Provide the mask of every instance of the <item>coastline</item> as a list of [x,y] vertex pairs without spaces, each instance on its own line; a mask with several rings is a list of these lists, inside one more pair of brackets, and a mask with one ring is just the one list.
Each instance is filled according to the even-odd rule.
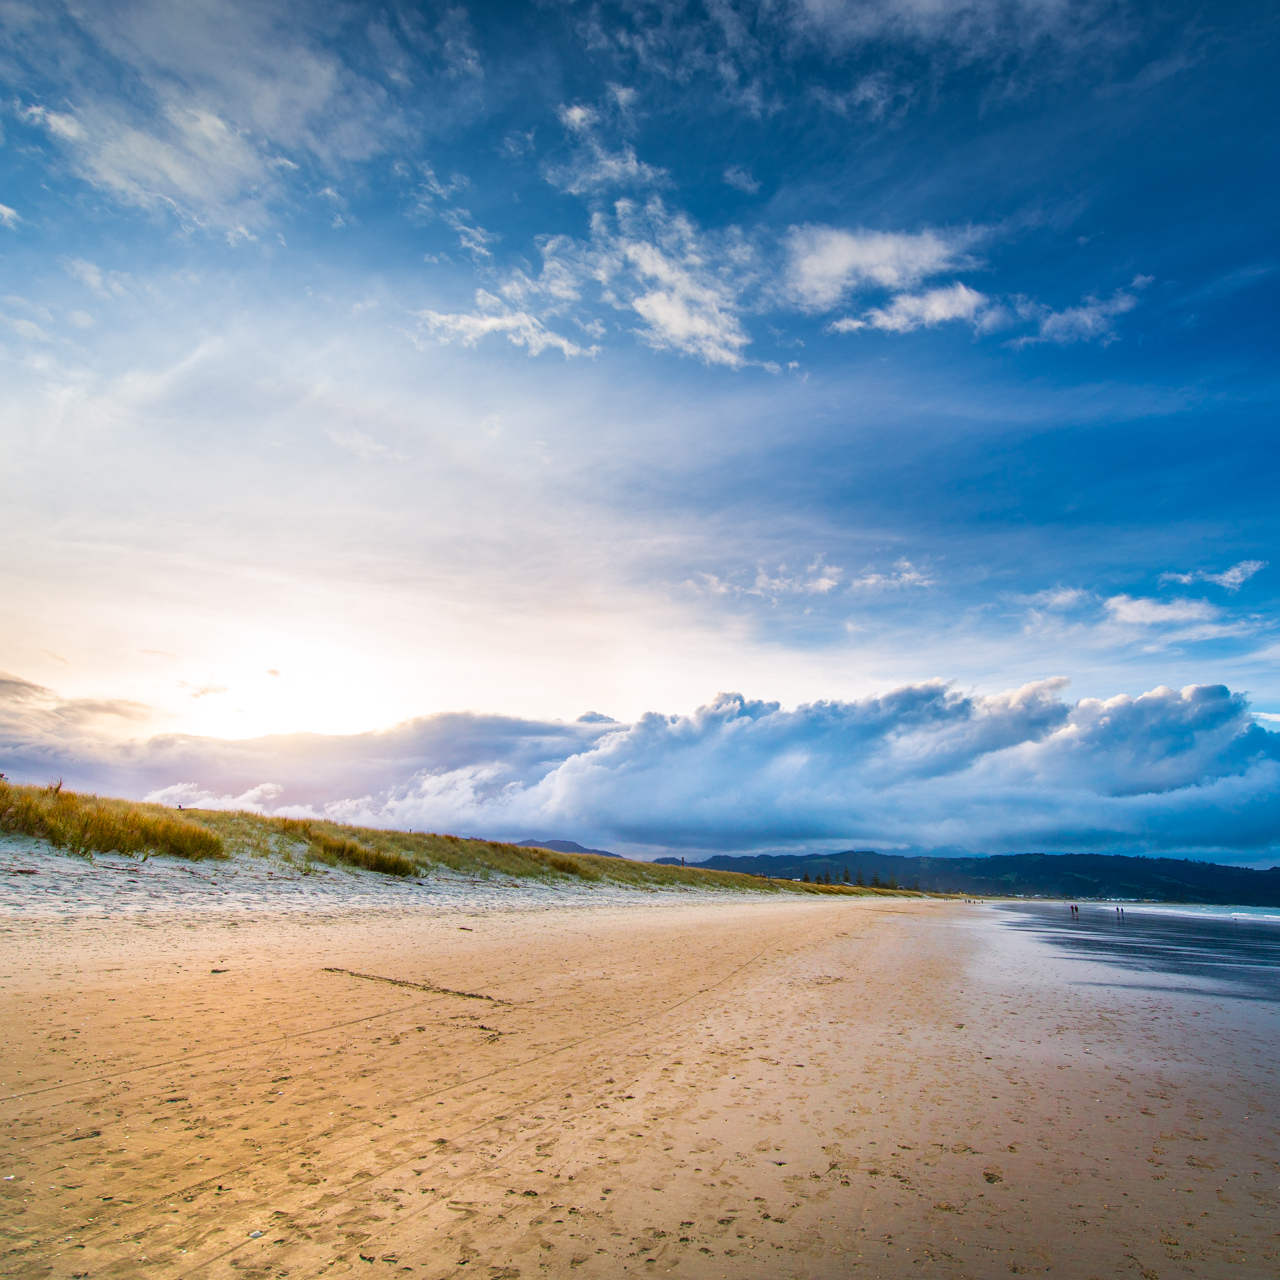
[[370,1260],[413,1277],[656,1274],[820,1278],[911,1273],[946,1275],[1273,1275],[1276,1265],[1277,1077],[1261,1054],[1276,1041],[1276,1007],[1171,991],[1129,991],[1067,977],[1050,949],[1002,923],[999,908],[907,899],[789,900],[632,894],[632,905],[442,914],[411,906],[307,913],[5,920],[0,1031],[22,1080],[5,1079],[7,1242],[3,1274],[134,1275],[144,1264],[167,1276],[366,1274]]

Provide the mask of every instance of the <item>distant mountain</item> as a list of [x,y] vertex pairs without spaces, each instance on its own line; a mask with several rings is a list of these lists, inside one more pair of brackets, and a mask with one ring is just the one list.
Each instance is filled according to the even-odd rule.
[[[1143,899],[1171,902],[1251,906],[1280,906],[1280,866],[1262,871],[1182,859],[1095,854],[1054,854],[1034,853],[972,857],[911,857],[866,850],[851,850],[828,855],[796,856],[787,855],[715,856],[692,866],[792,879],[830,874],[832,881],[843,880],[846,867],[852,878],[895,880],[899,886],[983,896]],[[667,865],[679,865],[679,857],[657,860]]]
[[622,856],[605,850],[586,848],[575,842],[562,840],[526,839],[515,843],[522,847],[534,847],[547,849],[558,852],[577,854],[588,854],[613,858],[621,858]]

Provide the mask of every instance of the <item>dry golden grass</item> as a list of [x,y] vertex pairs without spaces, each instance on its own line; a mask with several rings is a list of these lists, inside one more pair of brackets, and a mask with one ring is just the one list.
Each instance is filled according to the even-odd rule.
[[313,864],[344,865],[396,876],[426,875],[435,867],[486,880],[496,875],[552,881],[567,878],[653,890],[678,886],[825,896],[924,896],[913,891],[771,880],[747,874],[566,853],[444,834],[409,832],[349,826],[326,821],[265,817],[247,812],[187,809],[178,814],[161,806],[81,795],[53,787],[16,786],[0,781],[0,829],[38,836],[71,853],[90,857],[92,852],[159,853],[196,860],[239,853],[280,857],[306,871]]
[[924,896],[912,892],[771,880],[741,873],[671,866],[591,855],[571,854],[499,842],[468,839],[448,834],[409,832],[350,826],[323,821],[270,818],[240,812],[186,811],[190,817],[222,835],[229,848],[248,847],[260,852],[292,845],[307,857],[333,865],[341,862],[396,874],[409,874],[408,870],[373,864],[375,858],[398,859],[426,874],[435,866],[483,879],[498,875],[547,880],[570,877],[585,881],[626,885],[640,889],[657,889],[678,886],[723,888],[743,891],[838,896]]
[[0,779],[0,829],[42,838],[71,854],[92,859],[94,852],[115,852],[128,855],[166,854],[195,861],[225,856],[222,837],[204,825],[176,817],[172,811],[159,806],[74,793],[62,789],[60,782],[46,787],[16,786]]

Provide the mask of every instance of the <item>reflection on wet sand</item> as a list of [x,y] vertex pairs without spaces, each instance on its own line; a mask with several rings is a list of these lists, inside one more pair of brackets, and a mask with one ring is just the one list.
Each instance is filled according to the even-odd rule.
[[1272,1002],[1280,1001],[1280,923],[1242,915],[1187,915],[1146,910],[1121,910],[1107,904],[1086,905],[1074,912],[1065,904],[1002,904],[998,910],[1007,923],[1038,938],[1061,957],[1110,966],[1113,974],[1084,979],[1113,986],[1214,995]]

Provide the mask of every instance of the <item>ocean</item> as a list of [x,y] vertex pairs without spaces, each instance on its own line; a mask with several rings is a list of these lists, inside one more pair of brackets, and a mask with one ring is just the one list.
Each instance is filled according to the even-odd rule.
[[1038,943],[1041,955],[1053,962],[1058,978],[1099,986],[1215,996],[1230,999],[1280,1003],[1280,911],[1270,908],[1093,902],[1079,904],[1079,914],[1073,917],[1066,903],[1003,903],[995,905],[996,918],[1005,926]]

